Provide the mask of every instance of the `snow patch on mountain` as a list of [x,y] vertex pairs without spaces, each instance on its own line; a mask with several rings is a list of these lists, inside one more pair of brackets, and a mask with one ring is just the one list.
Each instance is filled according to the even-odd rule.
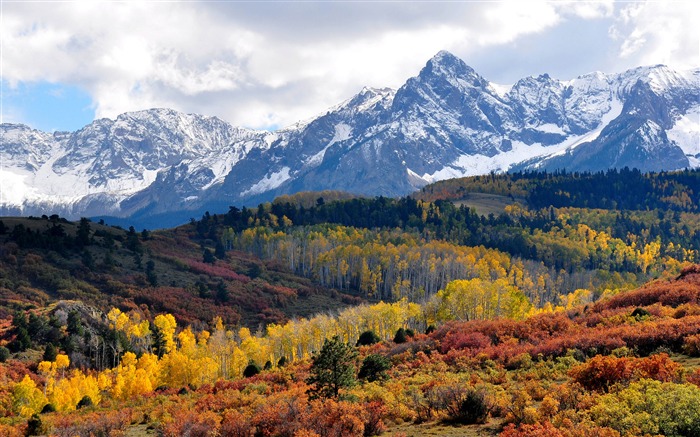
[[11,171],[0,168],[0,205],[9,205],[17,207],[20,207],[25,199],[33,195],[33,188],[26,180],[31,178],[31,174],[27,172],[22,174],[17,171]]
[[535,130],[546,133],[550,133],[563,135],[567,135],[567,133],[559,126],[553,123],[547,123],[534,127]]
[[691,109],[684,115],[677,118],[672,128],[666,131],[669,139],[677,144],[688,158],[690,162],[691,167],[700,167],[700,104]]
[[352,136],[352,128],[350,125],[343,123],[339,123],[334,126],[335,130],[334,136],[323,149],[307,159],[306,164],[308,166],[316,166],[321,164],[325,155],[326,151],[333,145],[339,142],[349,140]]
[[493,82],[489,82],[489,86],[493,92],[497,95],[502,98],[505,98],[508,93],[509,93],[513,86],[514,85],[506,85],[498,84]]
[[281,184],[290,179],[290,167],[284,167],[276,172],[267,175],[262,179],[243,192],[242,195],[248,195],[259,194],[270,190],[279,187]]
[[597,139],[604,128],[622,113],[623,104],[618,98],[613,98],[610,103],[608,112],[602,117],[599,126],[595,129],[585,134],[571,137],[558,145],[551,147],[558,149],[553,153],[546,154],[550,157],[561,156],[567,153],[569,153],[578,146],[585,143],[591,142]]

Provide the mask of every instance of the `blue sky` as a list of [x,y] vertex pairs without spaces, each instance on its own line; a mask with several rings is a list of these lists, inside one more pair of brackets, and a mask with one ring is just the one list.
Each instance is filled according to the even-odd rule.
[[14,112],[3,115],[10,121],[19,121],[45,131],[70,131],[77,130],[94,120],[95,112],[92,106],[92,98],[86,91],[70,84],[50,83],[44,81],[19,83],[12,87],[4,80],[2,84],[3,92],[3,108]]
[[325,112],[327,108],[351,97],[364,86],[397,88],[419,71],[429,58],[440,50],[450,50],[490,81],[508,85],[525,76],[546,73],[565,80],[593,71],[614,73],[638,66],[663,63],[679,69],[696,68],[700,65],[700,8],[691,1],[562,2],[512,1],[450,2],[446,1],[378,2],[323,1],[315,2],[3,2],[2,6],[0,33],[2,49],[2,122],[23,122],[41,130],[76,130],[97,117],[114,117],[123,112],[161,107],[216,116],[237,125],[268,129],[286,125]]

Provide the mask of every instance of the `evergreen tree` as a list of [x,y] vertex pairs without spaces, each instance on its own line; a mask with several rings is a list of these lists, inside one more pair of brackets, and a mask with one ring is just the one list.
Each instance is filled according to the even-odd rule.
[[406,332],[404,328],[399,328],[396,333],[393,341],[397,344],[405,343],[407,341],[407,337]]
[[82,323],[80,314],[76,310],[72,310],[68,313],[67,320],[67,332],[71,335],[84,336],[84,328]]
[[223,302],[227,302],[229,299],[229,293],[228,289],[226,285],[223,281],[219,281],[217,285],[216,293],[216,297],[218,301]]
[[90,270],[94,270],[95,268],[95,263],[94,258],[89,250],[85,249],[84,250],[81,257],[81,258],[83,265]]
[[17,334],[15,339],[11,344],[10,342],[10,347],[16,352],[20,352],[30,348],[32,343],[29,335],[27,329],[22,327],[17,330]]
[[248,378],[252,377],[260,373],[261,369],[260,368],[255,362],[251,361],[250,362],[246,367],[243,372],[243,377]]
[[355,376],[356,369],[354,363],[357,357],[357,351],[351,346],[343,342],[338,335],[330,339],[326,339],[319,353],[313,356],[311,368],[311,376],[305,381],[313,387],[309,389],[309,393],[312,398],[338,398],[341,389],[354,386],[357,382]]
[[43,356],[43,360],[46,361],[55,361],[58,352],[56,348],[52,343],[48,343],[46,346]]
[[3,346],[0,346],[0,363],[4,363],[10,356],[10,350]]
[[154,287],[158,285],[158,278],[155,272],[155,264],[153,260],[149,260],[146,265],[146,269],[145,271],[147,279],[150,285]]
[[215,252],[214,254],[216,258],[220,259],[224,259],[226,255],[226,251],[224,246],[222,242],[221,241],[217,241],[215,248]]
[[206,263],[212,264],[216,261],[214,255],[211,250],[205,248],[203,251],[203,262]]
[[356,346],[362,346],[371,345],[377,343],[381,340],[379,336],[372,330],[368,330],[361,333],[356,343]]
[[78,225],[76,236],[76,244],[78,247],[82,247],[86,246],[90,244],[90,220],[86,218],[81,218]]
[[391,362],[386,358],[377,354],[370,354],[364,359],[358,374],[358,378],[371,382],[387,378],[386,371],[391,368]]

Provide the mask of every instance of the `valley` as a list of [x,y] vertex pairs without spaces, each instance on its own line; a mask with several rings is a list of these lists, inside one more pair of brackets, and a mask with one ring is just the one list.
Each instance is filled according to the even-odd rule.
[[[74,223],[58,216],[0,218],[0,370],[5,384],[0,391],[0,431],[5,435],[298,435],[439,435],[563,436],[664,434],[694,435],[698,408],[700,312],[700,207],[697,170],[657,173],[612,170],[604,173],[518,173],[469,177],[430,184],[409,197],[360,197],[331,191],[283,196],[256,208],[232,207],[225,213],[209,213],[176,228],[155,231],[128,229],[83,219]],[[661,392],[688,411],[687,422],[677,422]],[[328,374],[325,361],[342,355],[342,366]],[[631,424],[627,419],[651,410],[656,414]],[[649,400],[643,406],[633,400],[643,395]]]

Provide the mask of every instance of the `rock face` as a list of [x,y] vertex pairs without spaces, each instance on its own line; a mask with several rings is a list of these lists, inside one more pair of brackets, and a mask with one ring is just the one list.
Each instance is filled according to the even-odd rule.
[[370,195],[404,195],[434,180],[499,171],[544,169],[549,170],[592,171],[626,167],[652,171],[700,167],[700,70],[677,72],[663,66],[641,67],[618,74],[590,73],[565,82],[546,75],[524,78],[509,88],[492,84],[454,55],[443,51],[428,61],[423,70],[397,90],[367,88],[318,118],[273,133],[234,127],[220,119],[159,109],[122,114],[115,120],[99,119],[76,132],[44,133],[23,125],[0,124],[0,150],[2,154],[0,215],[57,213],[69,217],[108,215],[130,218],[134,223],[161,226],[178,223],[207,209],[217,212],[237,203],[251,205],[279,194],[307,190],[335,189]]

